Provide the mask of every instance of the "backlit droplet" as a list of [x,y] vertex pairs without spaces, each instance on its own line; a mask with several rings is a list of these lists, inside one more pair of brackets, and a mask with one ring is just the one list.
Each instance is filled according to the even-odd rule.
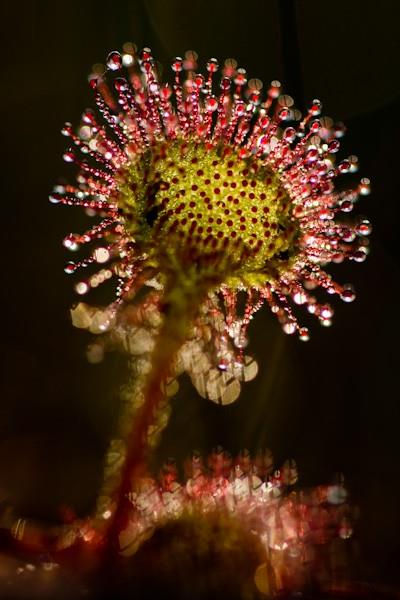
[[306,303],[308,298],[308,296],[305,292],[301,291],[297,291],[293,296],[293,299],[295,303],[301,305]]
[[71,262],[67,264],[64,269],[64,272],[68,274],[71,274],[75,272],[77,267],[76,267],[75,263],[71,263]]
[[371,224],[367,219],[363,219],[358,225],[357,227],[357,231],[360,235],[367,236],[371,234],[372,228]]
[[82,295],[86,294],[89,290],[89,287],[87,283],[83,281],[79,282],[75,285],[75,291],[78,293],[76,294]]
[[54,193],[49,195],[49,201],[54,204],[59,204],[61,200],[61,198],[60,194]]
[[70,150],[63,154],[64,161],[70,163],[74,162],[74,161],[76,157],[74,152]]
[[76,240],[77,235],[73,234],[70,234],[64,239],[63,244],[68,250],[72,251],[76,251],[79,249],[79,245]]
[[360,184],[360,194],[364,195],[368,195],[370,192],[370,180],[366,178],[362,178]]
[[299,339],[302,341],[308,341],[310,337],[309,334],[309,330],[306,328],[301,328],[299,331]]
[[108,56],[106,62],[107,68],[112,71],[114,71],[118,70],[122,68],[122,58],[120,53],[116,51],[112,51]]
[[296,329],[296,324],[292,322],[286,322],[288,323],[284,323],[282,327],[283,330],[286,334],[291,335],[295,333]]
[[103,247],[100,247],[95,250],[94,255],[95,260],[99,263],[104,263],[108,261],[110,257],[110,254],[108,249]]
[[350,284],[346,284],[348,285],[343,286],[343,290],[340,297],[343,301],[347,302],[351,302],[355,300],[356,295],[353,286]]
[[134,62],[134,57],[130,54],[125,53],[122,57],[122,62],[123,66],[128,67],[132,66]]

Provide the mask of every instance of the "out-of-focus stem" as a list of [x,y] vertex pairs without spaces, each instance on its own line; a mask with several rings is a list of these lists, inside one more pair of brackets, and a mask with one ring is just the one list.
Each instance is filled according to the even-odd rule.
[[123,519],[126,506],[125,498],[130,490],[132,478],[141,475],[146,468],[148,448],[148,430],[152,423],[164,396],[162,385],[170,373],[172,361],[186,339],[188,330],[196,317],[199,307],[204,299],[205,290],[195,285],[184,289],[180,286],[174,285],[165,292],[166,306],[164,321],[156,341],[152,357],[152,368],[148,377],[144,384],[144,401],[135,416],[127,441],[125,461],[122,470],[119,487],[115,495],[116,507],[112,518],[109,523],[107,535],[108,541],[113,547],[117,546],[120,526]]

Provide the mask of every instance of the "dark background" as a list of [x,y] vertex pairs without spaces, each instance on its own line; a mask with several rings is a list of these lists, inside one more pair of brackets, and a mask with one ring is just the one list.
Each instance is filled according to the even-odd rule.
[[93,102],[86,78],[93,63],[103,62],[109,50],[120,49],[125,41],[151,47],[169,75],[169,59],[191,48],[199,52],[200,69],[209,57],[233,57],[253,76],[267,82],[277,78],[287,83],[284,90],[295,95],[300,105],[318,97],[324,103],[324,113],[348,125],[344,152],[360,156],[360,175],[372,178],[373,195],[362,201],[359,211],[373,220],[372,253],[364,265],[342,265],[335,269],[339,281],[355,283],[359,299],[349,306],[337,301],[334,327],[326,329],[313,322],[311,342],[304,344],[283,334],[268,310],[258,315],[253,326],[250,349],[260,362],[260,373],[234,405],[220,408],[200,398],[185,381],[173,403],[173,413],[155,460],[174,455],[181,461],[194,447],[207,451],[218,443],[235,453],[241,448],[272,447],[278,463],[290,456],[296,457],[304,486],[328,481],[334,471],[343,471],[362,514],[358,534],[361,548],[360,577],[398,584],[400,475],[398,442],[400,421],[398,381],[399,367],[398,249],[399,127],[399,4],[396,0],[323,2],[262,0],[245,2],[134,0],[103,3],[91,1],[2,3],[3,41],[1,110],[2,114],[2,301],[1,337],[3,374],[0,410],[0,488],[22,513],[46,520],[57,520],[61,503],[72,505],[81,516],[91,510],[101,478],[102,462],[118,409],[118,388],[124,377],[124,360],[112,354],[100,365],[87,365],[84,352],[90,336],[72,328],[68,310],[75,300],[71,280],[62,271],[68,257],[60,241],[70,231],[81,231],[88,223],[81,211],[51,206],[46,200],[54,182],[65,176],[73,180],[72,170],[60,159],[66,140],[58,133],[65,119],[77,124],[82,110]]

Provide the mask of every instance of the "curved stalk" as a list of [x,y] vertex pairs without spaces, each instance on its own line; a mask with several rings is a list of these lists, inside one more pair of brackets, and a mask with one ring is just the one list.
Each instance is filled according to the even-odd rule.
[[125,497],[129,493],[132,478],[138,477],[145,471],[148,457],[149,444],[148,431],[161,404],[165,397],[162,385],[170,374],[172,361],[187,338],[187,333],[197,314],[206,292],[198,286],[185,286],[186,290],[174,285],[167,290],[165,296],[167,301],[164,322],[156,339],[155,347],[151,356],[152,368],[144,386],[144,401],[136,413],[126,445],[126,454],[119,485],[115,494],[116,502],[116,508],[108,524],[107,537],[108,543],[114,550],[118,545],[118,539],[120,524],[123,518],[126,507]]

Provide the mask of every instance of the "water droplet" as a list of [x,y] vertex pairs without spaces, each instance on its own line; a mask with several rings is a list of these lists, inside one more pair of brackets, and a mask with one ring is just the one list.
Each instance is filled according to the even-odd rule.
[[341,232],[342,239],[346,242],[351,242],[355,240],[356,235],[354,231],[348,228],[343,228]]
[[79,247],[79,243],[78,245],[77,240],[78,236],[75,234],[70,234],[64,238],[63,243],[64,247],[65,247],[71,251],[76,251]]
[[146,47],[142,49],[142,60],[144,61],[148,61],[152,59],[152,52],[150,48]]
[[310,113],[315,116],[319,115],[322,109],[322,104],[320,100],[316,99],[314,99],[311,106],[309,110]]
[[282,326],[283,331],[287,334],[290,335],[294,334],[297,328],[295,323],[290,321],[285,323]]
[[218,103],[217,99],[213,96],[211,96],[207,98],[206,103],[206,108],[208,112],[212,112],[216,110],[218,107]]
[[244,102],[243,101],[239,101],[236,103],[235,110],[235,111],[238,116],[243,116],[241,115],[245,114],[246,107]]
[[344,518],[343,519],[341,525],[340,523],[339,531],[339,535],[341,539],[350,539],[353,533],[353,529],[348,519]]
[[219,360],[217,367],[220,371],[226,371],[228,367],[228,361],[224,359],[220,359],[222,360]]
[[127,91],[129,86],[128,82],[125,78],[121,77],[119,77],[115,79],[114,83],[115,89],[119,92],[123,92]]
[[268,91],[268,95],[272,98],[274,99],[278,97],[280,93],[281,87],[281,82],[277,80],[273,80],[270,85],[270,89]]
[[340,138],[343,137],[346,131],[346,128],[343,122],[339,122],[334,125],[335,136],[336,138]]
[[262,147],[266,148],[269,142],[269,140],[268,136],[264,135],[258,138],[258,145]]
[[56,204],[60,203],[62,197],[61,195],[56,193],[53,193],[49,195],[49,201],[54,204]]
[[245,85],[247,81],[246,72],[246,70],[242,68],[238,68],[237,71],[234,81],[235,84],[241,86]]
[[137,45],[129,41],[124,43],[122,48],[124,52],[128,53],[134,56],[137,51]]
[[351,258],[357,262],[359,262],[360,263],[365,261],[367,256],[366,252],[362,249],[359,249],[352,254]]
[[175,58],[171,66],[172,70],[177,73],[178,72],[182,71],[183,67],[183,59],[179,56]]
[[84,141],[90,140],[92,133],[92,128],[87,125],[86,125],[79,127],[79,135],[81,139],[86,140]]
[[348,173],[351,169],[351,164],[349,160],[343,160],[338,166],[338,171],[341,173]]
[[339,264],[343,262],[345,257],[344,256],[343,254],[337,253],[338,254],[334,254],[332,258],[332,262]]
[[357,232],[359,235],[366,236],[370,235],[370,234],[372,230],[372,226],[369,220],[365,219],[364,219],[358,224],[357,228]]
[[297,291],[292,296],[295,303],[299,305],[305,304],[307,302],[308,296],[304,291]]
[[320,319],[320,322],[322,326],[326,327],[330,327],[332,324],[332,320],[330,319]]
[[319,212],[318,216],[320,220],[330,220],[334,218],[334,213],[328,209],[326,207]]
[[293,106],[294,102],[293,98],[290,96],[286,94],[285,94],[278,96],[278,104],[279,104],[284,107],[288,107],[289,108]]
[[94,125],[96,121],[94,110],[88,109],[83,113],[82,117],[82,121],[87,124]]
[[353,286],[351,284],[347,284],[343,286],[343,290],[340,296],[341,299],[346,302],[352,302],[355,300],[356,296]]
[[124,53],[122,57],[122,63],[124,67],[128,67],[133,65],[134,61],[134,57],[130,54],[128,53]]
[[207,69],[210,73],[214,73],[218,70],[219,66],[217,59],[213,58],[211,58],[207,63]]
[[195,51],[191,50],[189,50],[185,52],[185,56],[184,65],[185,70],[195,70],[197,67],[197,63],[198,55]]
[[363,178],[362,180],[361,178],[359,190],[361,195],[368,195],[370,192],[370,180],[367,178]]
[[100,78],[96,75],[93,75],[89,76],[89,84],[91,88],[91,89],[96,90],[98,83],[98,79]]
[[334,139],[328,145],[328,153],[335,153],[339,151],[340,147],[340,143],[338,140]]
[[75,272],[77,268],[77,266],[75,263],[71,262],[70,262],[65,266],[64,271],[67,274],[71,274]]
[[310,131],[315,134],[318,133],[321,127],[321,123],[319,120],[315,120],[311,123],[310,127]]
[[331,319],[333,315],[333,310],[331,306],[327,305],[322,305],[320,308],[320,317],[325,320],[326,319]]
[[109,249],[101,247],[97,248],[94,252],[94,256],[95,260],[99,263],[104,263],[108,261],[110,257]]
[[307,153],[306,155],[306,159],[308,163],[314,162],[317,160],[318,156],[318,149],[316,148],[310,148]]
[[290,143],[294,141],[296,137],[296,130],[292,127],[287,127],[284,132],[283,136],[285,141],[289,142]]
[[223,69],[223,73],[227,78],[232,77],[235,73],[237,66],[237,62],[234,58],[229,58],[225,60]]
[[358,170],[358,157],[355,155],[350,155],[348,158],[348,159],[350,163],[350,172],[357,172]]
[[63,154],[63,158],[65,162],[72,163],[76,158],[75,154],[72,150],[68,150]]
[[309,332],[307,328],[301,328],[299,331],[299,339],[302,341],[308,341],[310,337],[309,334]]
[[116,51],[112,51],[108,56],[106,62],[107,68],[110,70],[115,71],[121,69],[122,65],[122,58],[120,53]]
[[82,282],[78,282],[75,286],[75,290],[77,294],[82,295],[86,294],[89,290],[89,286],[88,285],[85,281],[80,281]]
[[281,109],[278,114],[279,114],[279,120],[281,120],[283,121],[289,118],[290,112],[288,108],[286,107],[285,107]]
[[307,305],[307,309],[310,314],[315,314],[317,309],[315,303],[310,303]]
[[72,124],[70,122],[66,122],[61,130],[62,135],[63,135],[67,137],[71,136],[73,132]]
[[351,212],[353,209],[353,203],[349,200],[343,200],[340,204],[341,211],[344,212]]

